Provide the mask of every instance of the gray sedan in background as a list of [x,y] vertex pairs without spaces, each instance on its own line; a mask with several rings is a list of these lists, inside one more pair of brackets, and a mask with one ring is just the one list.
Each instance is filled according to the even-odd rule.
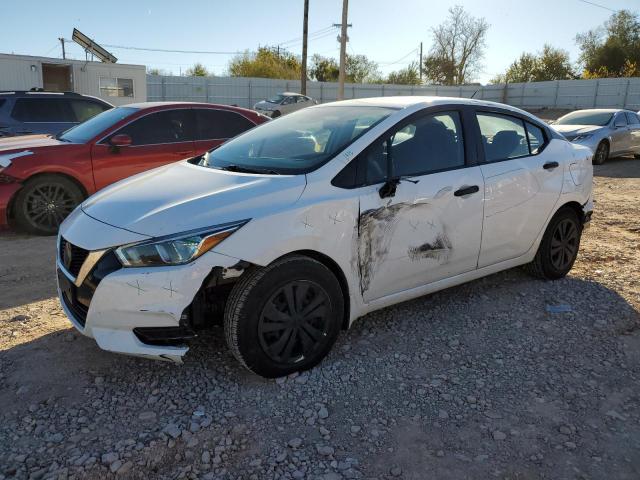
[[609,158],[633,154],[636,158],[640,158],[640,118],[636,112],[619,109],[589,109],[576,111],[561,117],[556,121],[552,123],[553,128],[566,137],[569,141],[589,147],[594,152],[593,163],[599,165],[603,163]]
[[266,100],[260,101],[254,105],[254,109],[260,113],[274,118],[319,103],[310,97],[298,93],[288,92],[282,92]]

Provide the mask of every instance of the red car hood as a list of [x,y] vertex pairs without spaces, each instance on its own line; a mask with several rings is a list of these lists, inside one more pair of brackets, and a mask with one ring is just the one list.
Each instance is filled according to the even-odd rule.
[[48,147],[69,144],[56,139],[49,135],[42,134],[40,135],[29,135],[4,138],[0,139],[0,153],[23,149],[28,149],[42,147]]

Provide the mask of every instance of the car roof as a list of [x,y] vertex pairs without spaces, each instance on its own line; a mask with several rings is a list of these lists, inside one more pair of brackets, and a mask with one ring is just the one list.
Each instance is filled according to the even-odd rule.
[[303,96],[302,94],[294,92],[282,92],[281,95],[288,96]]
[[123,105],[121,107],[128,107],[143,110],[155,108],[159,109],[163,108],[180,107],[182,106],[187,107],[195,107],[213,108],[248,112],[255,113],[255,111],[240,107],[231,105],[217,104],[201,102],[194,102],[182,101],[178,102],[172,101],[156,101],[154,102],[142,102]]
[[630,111],[630,110],[615,108],[596,108],[594,109],[584,109],[576,110],[570,113],[582,112],[597,113],[614,113],[624,111]]
[[375,97],[347,100],[317,105],[310,108],[323,108],[329,106],[372,106],[402,109],[417,105],[423,105],[426,107],[444,105],[471,105],[490,108],[498,108],[525,115],[532,118],[537,118],[530,113],[516,107],[495,102],[467,98],[453,97],[429,96],[391,96],[389,97]]

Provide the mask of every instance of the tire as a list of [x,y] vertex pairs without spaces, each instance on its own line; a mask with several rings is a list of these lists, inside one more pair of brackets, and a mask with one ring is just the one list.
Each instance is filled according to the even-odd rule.
[[271,118],[276,118],[281,116],[281,112],[277,110],[272,113]]
[[80,188],[70,179],[57,175],[43,175],[27,181],[22,189],[18,192],[14,204],[14,216],[18,228],[26,232],[39,235],[51,235],[56,234],[61,223],[84,199],[84,195]]
[[[224,327],[227,344],[238,361],[249,370],[263,377],[274,378],[309,369],[318,364],[329,352],[339,334],[344,314],[344,298],[338,281],[332,272],[320,262],[302,255],[292,255],[278,260],[266,267],[254,267],[247,271],[235,285],[228,299],[224,315]],[[300,315],[299,311],[311,308],[306,316]]]
[[634,158],[636,159],[640,159],[640,154],[634,154]]
[[551,220],[545,232],[535,257],[533,261],[524,267],[531,275],[548,280],[556,280],[564,277],[571,269],[577,257],[582,231],[582,225],[575,211],[568,207],[560,209]]
[[595,165],[602,165],[609,157],[609,146],[607,142],[603,141],[599,143],[595,153],[594,154],[592,162]]

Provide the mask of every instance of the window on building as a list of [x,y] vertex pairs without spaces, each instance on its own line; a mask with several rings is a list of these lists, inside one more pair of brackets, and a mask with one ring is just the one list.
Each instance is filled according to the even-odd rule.
[[133,79],[104,77],[99,77],[99,88],[102,96],[121,97],[134,97],[134,92]]

